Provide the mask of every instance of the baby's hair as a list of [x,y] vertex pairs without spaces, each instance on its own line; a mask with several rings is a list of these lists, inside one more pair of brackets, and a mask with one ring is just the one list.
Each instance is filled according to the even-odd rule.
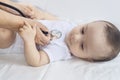
[[112,48],[111,52],[108,53],[108,56],[99,58],[100,59],[93,59],[93,61],[98,62],[104,61],[108,61],[111,60],[117,56],[120,51],[120,31],[118,30],[116,26],[111,23],[107,21],[102,21],[100,22],[105,22],[106,23],[105,30],[106,39],[109,44]]

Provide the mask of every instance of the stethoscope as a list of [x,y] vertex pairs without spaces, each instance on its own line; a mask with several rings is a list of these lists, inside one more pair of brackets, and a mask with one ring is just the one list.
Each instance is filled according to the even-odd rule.
[[23,17],[27,17],[23,14],[24,13],[15,7],[5,3],[1,2],[0,1],[0,5],[7,7],[16,11]]
[[[26,16],[25,15],[25,14],[17,8],[8,4],[1,2],[0,1],[0,5],[7,7],[14,10],[15,11],[16,11],[23,17],[28,17]],[[62,35],[61,31],[57,30],[53,30],[50,32],[51,34],[52,39],[59,39]],[[43,31],[42,30],[43,34],[47,35],[49,33],[45,31]]]

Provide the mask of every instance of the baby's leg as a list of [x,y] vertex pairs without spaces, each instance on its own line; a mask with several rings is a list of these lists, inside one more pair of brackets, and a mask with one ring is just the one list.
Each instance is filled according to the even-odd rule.
[[58,17],[52,14],[45,11],[41,9],[39,9],[33,6],[30,6],[30,7],[34,14],[36,19],[40,19],[49,20],[58,20]]
[[17,5],[22,9],[20,9],[24,14],[29,15],[30,18],[34,19],[38,19],[43,20],[41,19],[48,20],[58,20],[58,17],[47,12],[41,9],[39,9],[31,5],[19,4],[21,5]]
[[[39,9],[38,8],[38,13],[36,14],[40,15],[36,18],[41,19],[41,13],[43,15],[43,19],[46,20],[58,20],[60,19],[56,16],[43,10]],[[37,9],[37,8],[36,7],[36,9]],[[40,16],[40,17],[39,18],[39,16]]]
[[12,31],[7,29],[0,28],[0,48],[8,48],[9,47],[14,43],[16,35],[15,32]]

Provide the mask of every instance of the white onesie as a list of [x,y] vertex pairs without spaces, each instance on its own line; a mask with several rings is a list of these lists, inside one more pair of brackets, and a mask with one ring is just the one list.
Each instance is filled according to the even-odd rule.
[[[72,28],[76,25],[74,25],[71,23],[64,21],[60,20],[56,21],[43,20],[39,20],[39,22],[40,22],[44,25],[50,30],[48,31],[55,31],[53,30],[58,31],[60,32],[62,36],[58,39],[52,39],[54,40],[50,41],[50,44],[46,46],[43,47],[39,46],[40,49],[42,49],[47,53],[50,60],[50,62],[52,62],[60,60],[66,60],[72,58],[72,57],[64,40],[65,40],[65,37],[67,33],[71,30],[72,30]],[[23,53],[24,51],[24,47],[23,42],[18,34],[17,35],[16,40],[14,44],[9,48],[5,49],[0,49],[0,53]]]

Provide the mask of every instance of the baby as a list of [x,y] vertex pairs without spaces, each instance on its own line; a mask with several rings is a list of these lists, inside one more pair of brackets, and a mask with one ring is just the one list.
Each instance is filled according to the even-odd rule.
[[[19,33],[22,38],[24,42],[25,53],[28,64],[29,64],[33,66],[39,66],[47,63],[56,61],[61,60],[66,60],[72,58],[72,56],[78,57],[78,58],[90,61],[107,61],[112,59],[117,56],[120,50],[120,43],[119,45],[120,39],[120,33],[118,29],[112,24],[110,22],[104,21],[96,21],[92,22],[82,25],[74,26],[71,24],[67,22],[63,21],[57,21],[41,20],[40,22],[46,26],[51,32],[51,41],[48,45],[43,47],[41,45],[39,51],[36,47],[34,39],[35,39],[36,30],[34,26],[33,29],[29,24],[25,23],[25,27],[24,25],[23,28],[21,28]],[[52,32],[53,30],[53,34]]]
[[[120,50],[120,33],[118,29],[111,23],[107,21],[96,21],[88,23],[81,25],[77,25],[77,26],[65,21],[59,20],[39,20],[40,23],[48,28],[50,32],[49,32],[51,40],[49,44],[45,46],[36,45],[37,40],[35,38],[36,34],[36,30],[37,26],[32,26],[28,23],[26,21],[23,27],[19,29],[19,36],[17,33],[16,38],[14,44],[12,44],[9,48],[5,49],[0,49],[1,52],[7,51],[11,51],[10,53],[14,53],[13,51],[15,51],[17,49],[14,47],[18,47],[16,52],[23,53],[24,50],[25,57],[28,64],[35,67],[50,63],[51,62],[53,62],[61,60],[67,60],[72,58],[72,56],[89,61],[107,61],[112,59],[116,57],[118,54]],[[42,33],[42,31],[39,32]],[[47,35],[46,33],[45,35]]]
[[[24,28],[20,28],[19,33],[23,40],[24,44],[23,45],[22,40],[19,40],[20,38],[17,34],[18,38],[16,36],[16,43],[12,45],[14,45],[15,46],[10,48],[14,49],[9,53],[14,53],[14,52],[16,45],[22,47],[17,47],[22,49],[17,49],[16,54],[17,52],[22,53],[24,49],[25,56],[28,64],[32,65],[33,66],[39,66],[52,62],[60,60],[66,60],[71,58],[71,55],[85,60],[92,61],[107,61],[112,59],[118,55],[120,48],[120,43],[119,45],[120,39],[120,33],[116,27],[110,23],[105,21],[96,21],[82,25],[74,26],[71,24],[67,22],[63,21],[57,21],[41,20],[40,22],[47,27],[51,32],[51,41],[48,45],[44,46],[40,46],[40,49],[37,49],[36,46],[35,36],[36,34],[36,27],[31,27],[26,21],[23,27]],[[10,51],[8,50],[4,49],[3,51]]]

